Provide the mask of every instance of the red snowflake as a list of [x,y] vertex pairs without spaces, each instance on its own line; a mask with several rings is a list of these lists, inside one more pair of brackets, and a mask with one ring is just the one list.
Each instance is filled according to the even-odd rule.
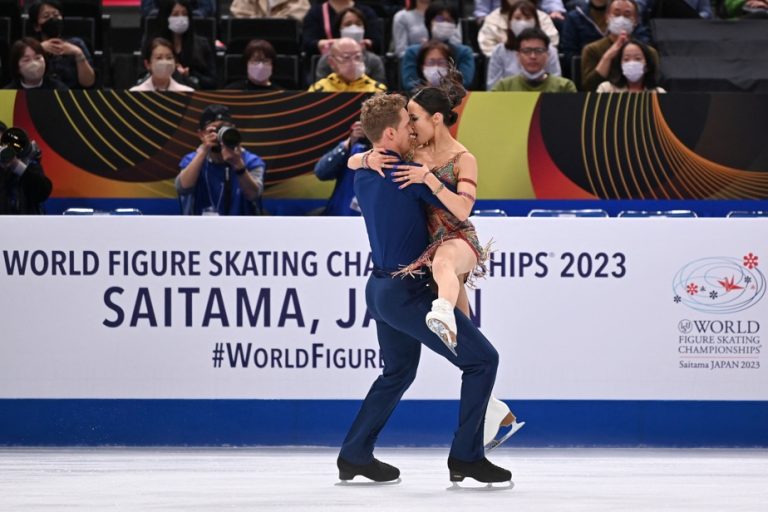
[[744,266],[751,270],[752,269],[758,266],[758,256],[750,252],[751,253],[749,253],[743,257],[743,262]]
[[691,295],[696,295],[694,294],[698,293],[698,286],[694,283],[690,283],[687,287],[687,293]]

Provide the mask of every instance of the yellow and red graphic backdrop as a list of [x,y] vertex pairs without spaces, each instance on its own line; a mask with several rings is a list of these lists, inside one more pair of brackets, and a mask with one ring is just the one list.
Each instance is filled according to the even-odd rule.
[[[555,94],[478,92],[469,94],[460,108],[461,116],[452,133],[477,156],[480,168],[479,199],[768,199],[768,146],[763,142],[768,129],[768,95],[712,94],[663,95],[643,94]],[[0,96],[0,120],[25,128],[41,147],[46,171],[56,183],[54,197],[91,198],[175,198],[173,182],[181,157],[199,145],[197,120],[204,107],[215,102],[229,106],[247,148],[267,161],[266,198],[316,199],[329,197],[333,184],[317,181],[312,169],[319,158],[347,136],[351,125],[358,117],[363,94],[317,94],[301,92],[266,92],[133,93],[122,91],[1,91]]]

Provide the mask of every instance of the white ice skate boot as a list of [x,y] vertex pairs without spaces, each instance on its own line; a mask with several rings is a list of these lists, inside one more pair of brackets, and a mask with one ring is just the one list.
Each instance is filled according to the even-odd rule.
[[429,329],[436,334],[455,356],[457,354],[455,349],[457,345],[456,336],[457,329],[454,311],[454,307],[447,299],[439,298],[432,302],[432,309],[426,316],[426,323]]
[[[518,422],[505,403],[491,396],[485,415],[483,443],[486,451],[492,450],[504,442],[526,424],[523,422]],[[510,424],[508,420],[512,420]]]

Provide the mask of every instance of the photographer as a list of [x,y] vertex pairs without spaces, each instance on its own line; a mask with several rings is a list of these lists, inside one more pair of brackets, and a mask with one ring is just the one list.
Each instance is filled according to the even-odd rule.
[[235,128],[228,107],[221,105],[208,105],[201,114],[198,134],[202,143],[196,150],[184,156],[180,163],[181,171],[176,179],[176,188],[181,201],[182,213],[186,215],[252,215],[261,213],[260,202],[264,187],[265,163],[261,158],[242,148],[240,134]]
[[354,154],[363,152],[370,149],[370,144],[363,132],[361,122],[357,120],[350,128],[350,134],[348,138],[341,142],[330,151],[322,156],[315,165],[314,172],[317,178],[322,181],[336,180],[336,184],[332,194],[324,210],[322,215],[337,216],[357,216],[361,214],[353,189],[355,172],[347,167],[347,159]]
[[2,124],[2,136],[0,136],[0,214],[42,214],[42,202],[48,198],[52,189],[51,181],[46,177],[39,162],[40,152],[35,143],[29,139],[25,131],[20,128],[12,128],[6,129]]

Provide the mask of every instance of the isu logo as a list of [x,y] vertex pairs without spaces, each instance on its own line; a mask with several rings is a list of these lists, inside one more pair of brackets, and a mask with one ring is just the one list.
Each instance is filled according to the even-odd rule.
[[751,252],[739,258],[733,257],[711,257],[694,260],[681,268],[673,278],[673,299],[675,303],[684,305],[697,311],[711,313],[728,314],[745,310],[757,304],[765,295],[766,287],[766,279],[759,267],[759,256]]

